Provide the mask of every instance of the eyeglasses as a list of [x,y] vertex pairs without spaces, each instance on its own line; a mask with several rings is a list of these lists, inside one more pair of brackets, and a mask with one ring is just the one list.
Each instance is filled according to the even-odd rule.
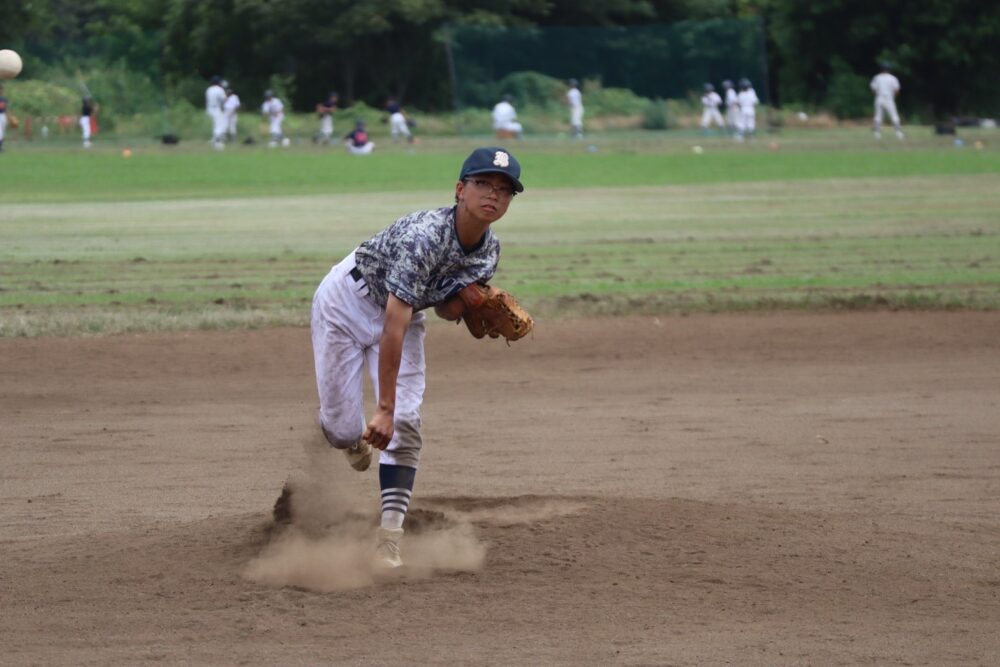
[[465,180],[480,189],[486,190],[487,189],[496,194],[499,199],[504,200],[509,200],[516,194],[513,188],[508,185],[495,186],[489,180],[474,178],[470,178]]

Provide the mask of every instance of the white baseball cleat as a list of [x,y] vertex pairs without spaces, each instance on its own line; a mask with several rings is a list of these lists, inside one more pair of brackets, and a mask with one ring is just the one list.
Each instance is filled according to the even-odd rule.
[[369,468],[372,460],[372,446],[365,440],[359,439],[354,447],[343,450],[352,468],[358,471],[364,471]]
[[399,571],[403,564],[400,555],[399,542],[404,532],[402,528],[393,529],[378,527],[376,535],[376,547],[373,568],[377,575],[386,575]]

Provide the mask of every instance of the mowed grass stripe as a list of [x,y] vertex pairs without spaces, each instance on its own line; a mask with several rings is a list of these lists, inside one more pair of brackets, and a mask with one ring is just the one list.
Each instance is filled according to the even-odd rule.
[[[237,150],[221,152],[179,152],[152,146],[124,160],[115,148],[88,152],[22,151],[4,154],[3,198],[7,202],[58,202],[148,200],[243,197],[260,198],[287,195],[436,191],[446,195],[453,187],[462,161],[474,143],[459,150],[440,152],[391,149],[361,158],[340,152]],[[869,142],[852,151],[768,151],[761,145],[742,147],[719,142],[710,153],[695,156],[677,150],[681,139],[651,135],[650,141],[662,143],[665,152],[552,152],[525,142],[515,147],[524,169],[524,181],[529,188],[604,187],[648,185],[730,183],[845,178],[872,178],[948,174],[1000,174],[1000,151],[961,151],[895,146],[890,151]]]
[[[529,308],[544,316],[567,312],[657,312],[689,308],[825,307],[838,304],[886,303],[899,307],[1000,307],[1000,175],[986,175],[691,185],[538,189],[518,200],[496,230],[503,242],[503,258],[495,283],[512,288]],[[297,324],[308,322],[309,301],[316,285],[339,257],[400,214],[446,198],[430,191],[370,197],[362,193],[332,196],[134,203],[17,204],[0,208],[0,335]]]

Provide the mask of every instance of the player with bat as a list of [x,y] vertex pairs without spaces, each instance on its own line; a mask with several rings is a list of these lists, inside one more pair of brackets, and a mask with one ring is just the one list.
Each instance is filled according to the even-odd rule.
[[[330,445],[344,451],[353,469],[367,470],[377,447],[382,506],[380,526],[377,532],[375,566],[377,572],[393,571],[402,565],[399,547],[422,447],[420,411],[425,387],[425,309],[432,308],[445,320],[464,320],[476,338],[501,336],[513,341],[531,331],[534,322],[507,293],[487,284],[496,271],[501,245],[490,227],[504,216],[515,194],[523,191],[518,160],[502,147],[475,149],[463,163],[455,189],[455,205],[407,214],[365,242],[332,268],[317,290],[313,299],[311,327],[318,393],[320,427]],[[378,398],[372,418],[365,423],[362,369],[366,364]]]

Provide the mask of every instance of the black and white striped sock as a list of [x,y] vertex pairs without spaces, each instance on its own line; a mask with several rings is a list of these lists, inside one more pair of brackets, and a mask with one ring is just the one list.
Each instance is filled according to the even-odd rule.
[[386,464],[381,464],[379,471],[381,494],[381,527],[394,529],[402,527],[411,499],[416,469],[408,467]]

